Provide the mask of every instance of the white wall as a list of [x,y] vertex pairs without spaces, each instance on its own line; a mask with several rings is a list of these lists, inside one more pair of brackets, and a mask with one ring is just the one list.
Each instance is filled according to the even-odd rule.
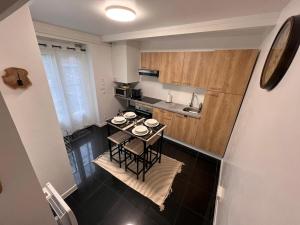
[[[242,31],[213,32],[204,34],[194,34],[153,38],[141,40],[140,47],[141,51],[208,51],[216,49],[234,49],[259,48],[267,32],[270,30],[262,29],[257,29]],[[138,87],[142,89],[145,96],[157,98],[165,100],[169,91],[173,96],[173,101],[177,103],[185,104],[185,105],[189,103],[191,98],[192,92],[195,91],[198,93],[199,101],[203,102],[205,90],[197,89],[190,87],[185,87],[173,85],[159,83],[157,78],[141,76]]]
[[111,46],[104,44],[101,45],[97,44],[87,44],[89,57],[92,64],[92,68],[94,76],[96,91],[98,105],[99,117],[98,125],[103,126],[106,120],[112,117],[117,114],[118,110],[122,107],[118,101],[114,96],[114,87],[115,85],[113,81],[112,67],[111,54]]
[[266,33],[270,31],[270,29],[262,28],[257,28],[255,29],[251,29],[240,31],[224,31],[195,34],[191,34],[183,35],[162,37],[143,39],[140,46],[142,51],[169,50],[206,50],[219,49],[258,48],[261,44],[263,40]]
[[54,108],[42,62],[28,6],[24,6],[7,18],[0,22],[0,73],[4,75],[4,69],[10,67],[20,67],[26,69],[32,82],[32,86],[25,90],[14,90],[5,85],[1,80],[0,84],[0,89],[4,98],[28,155],[39,181],[42,186],[47,182],[51,182],[61,194],[67,191],[75,185],[63,140]]
[[291,225],[300,225],[300,199],[299,195],[300,185],[298,172],[300,171],[300,148],[299,144],[300,134],[300,125],[299,121],[300,109],[300,90],[299,86],[300,80],[300,50],[298,52],[285,76],[279,85],[269,92],[260,88],[259,83],[261,72],[269,49],[275,36],[283,22],[290,16],[300,14],[300,4],[299,0],[295,0],[290,2],[282,12],[276,28],[265,40],[262,46],[262,51],[259,58],[236,124],[225,155],[221,183],[225,188],[225,200],[219,204],[216,224],[223,225],[280,225],[284,224]]
[[0,92],[0,173],[0,177],[3,188],[3,191],[0,195],[0,218],[2,225],[31,225],[35,224],[52,225],[56,225],[48,204],[45,198],[39,183],[31,165],[22,142],[1,94]]

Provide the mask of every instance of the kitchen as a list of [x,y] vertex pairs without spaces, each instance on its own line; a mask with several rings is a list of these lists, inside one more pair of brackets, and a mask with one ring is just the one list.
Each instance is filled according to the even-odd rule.
[[0,68],[1,72],[0,93],[0,170],[0,220],[6,224],[85,225],[107,224],[132,225],[178,225],[187,224],[191,225],[299,224],[299,202],[296,194],[300,186],[295,171],[299,170],[299,125],[297,121],[300,109],[297,99],[299,95],[299,72],[300,18],[300,5],[298,0],[247,1],[229,0],[225,2],[168,0],[164,1],[96,0],[81,1],[59,0],[10,0],[0,5]]
[[[165,134],[170,138],[181,143],[214,156],[223,157],[228,142],[245,93],[254,67],[259,53],[259,49],[236,49],[201,51],[161,52],[141,52],[138,64],[136,59],[139,51],[134,44],[118,43],[112,45],[113,54],[112,57],[114,81],[119,83],[115,89],[116,97],[127,100],[127,106],[135,105],[135,110],[140,113],[148,114],[147,117],[152,117],[167,125]],[[189,91],[178,94],[177,102],[172,102],[172,89],[177,90],[183,87]],[[122,50],[127,48],[120,48],[124,45],[131,49],[129,52],[136,55],[127,55],[128,59],[114,56],[125,55]],[[139,74],[132,72],[126,73],[126,68],[122,68],[120,64],[135,71],[139,70]],[[185,100],[184,95],[190,95],[190,100]],[[162,85],[154,91],[152,88],[159,85]],[[153,85],[145,86],[149,80]],[[185,93],[193,91],[190,94]],[[129,88],[133,86],[136,88]],[[175,129],[178,127],[182,129]],[[144,96],[141,95],[145,92]]]

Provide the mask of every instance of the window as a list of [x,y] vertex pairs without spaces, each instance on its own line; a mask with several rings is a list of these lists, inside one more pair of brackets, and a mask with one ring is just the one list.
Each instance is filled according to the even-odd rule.
[[65,134],[69,134],[75,131],[96,123],[97,121],[97,112],[94,81],[89,70],[89,65],[87,53],[80,48],[68,47],[61,45],[47,44],[41,46],[41,52],[46,73],[57,116],[61,127]]

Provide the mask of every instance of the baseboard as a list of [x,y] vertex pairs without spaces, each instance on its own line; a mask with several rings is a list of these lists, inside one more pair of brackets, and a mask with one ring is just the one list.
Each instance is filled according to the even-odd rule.
[[77,185],[76,184],[73,186],[64,193],[61,195],[64,200],[66,198],[78,189]]
[[196,146],[189,145],[185,143],[172,138],[168,136],[164,135],[164,139],[165,138],[179,144],[194,150],[201,153],[209,156],[219,160],[222,160],[222,158],[218,156],[207,152],[201,149],[194,147]]

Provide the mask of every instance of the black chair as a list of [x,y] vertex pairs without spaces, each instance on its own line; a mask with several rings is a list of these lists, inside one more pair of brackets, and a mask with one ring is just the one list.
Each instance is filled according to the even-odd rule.
[[[126,142],[131,138],[131,136],[121,131],[119,131],[115,133],[108,137],[107,137],[108,139],[110,155],[110,161],[114,160],[114,161],[118,162],[121,169],[122,165],[122,163],[126,160],[121,158],[121,152],[122,154],[123,150],[126,156],[126,154],[124,150],[123,147]],[[116,144],[116,146],[112,147],[112,143]],[[117,159],[116,157],[115,159],[115,155],[118,155]]]
[[[135,138],[131,140],[127,143],[124,145],[125,155],[125,171],[129,170],[130,171],[136,175],[137,179],[139,179],[139,175],[143,172],[143,180],[144,182],[146,172],[149,167],[147,166],[154,164],[158,159],[160,163],[160,157],[161,157],[159,152],[153,151],[151,147],[160,139],[160,138],[159,134],[153,138],[147,143],[145,143],[139,139]],[[134,161],[136,164],[136,169],[130,168],[130,166]],[[128,154],[129,156],[133,155],[134,156],[132,160],[128,162],[127,163],[128,158]],[[144,151],[144,150],[146,146],[146,151]]]

